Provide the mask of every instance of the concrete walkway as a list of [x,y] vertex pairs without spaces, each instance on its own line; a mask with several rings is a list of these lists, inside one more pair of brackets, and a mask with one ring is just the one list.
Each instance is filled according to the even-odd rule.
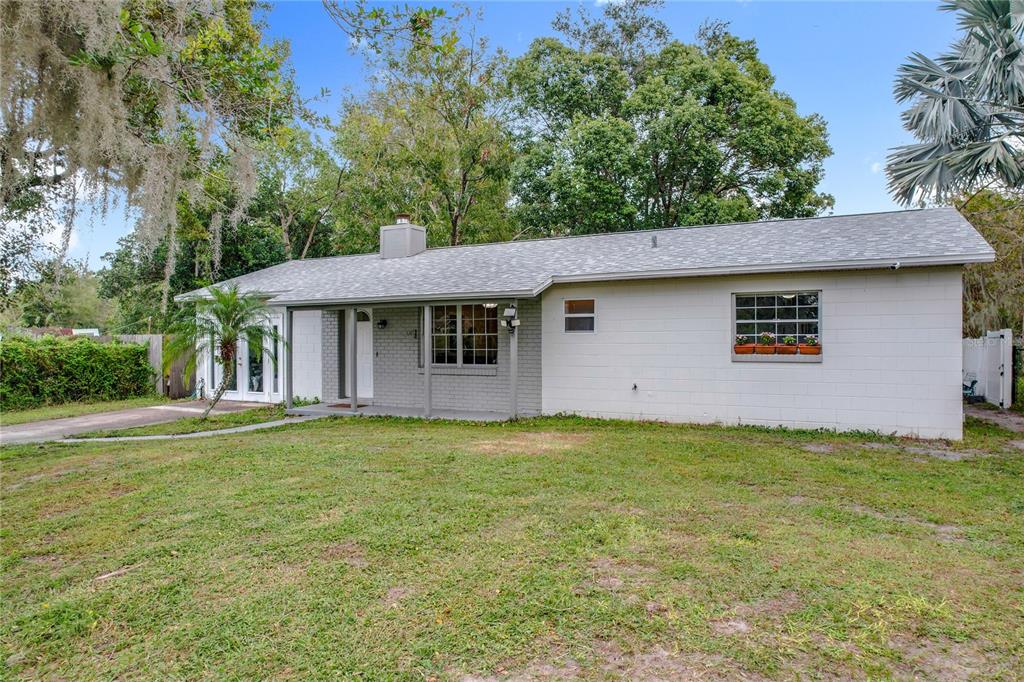
[[[185,401],[147,407],[126,409],[66,418],[46,420],[8,426],[0,425],[0,444],[9,445],[60,440],[66,437],[87,432],[128,428],[175,421],[184,417],[200,416],[207,406],[206,401]],[[261,403],[234,401],[221,401],[210,414],[222,414],[246,410],[266,405]]]
[[1024,433],[1024,415],[1008,410],[992,409],[988,409],[968,404],[965,408],[965,414],[972,417],[995,424],[1011,431],[1019,433]]
[[311,415],[292,417],[278,420],[216,430],[196,432],[183,434],[171,434],[91,438],[67,438],[60,442],[73,443],[123,442],[189,439],[240,433],[305,422],[326,417],[328,415]]

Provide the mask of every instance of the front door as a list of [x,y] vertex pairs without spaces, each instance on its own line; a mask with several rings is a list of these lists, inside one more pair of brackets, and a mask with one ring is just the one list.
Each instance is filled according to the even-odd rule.
[[360,399],[373,397],[373,326],[372,319],[369,313],[361,310],[357,312],[357,370],[356,375],[358,395]]

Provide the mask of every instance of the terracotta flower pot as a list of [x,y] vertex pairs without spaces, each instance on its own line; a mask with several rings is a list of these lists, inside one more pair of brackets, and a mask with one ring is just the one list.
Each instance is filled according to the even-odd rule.
[[795,355],[797,352],[797,348],[796,344],[792,345],[781,344],[776,346],[776,353],[782,355]]
[[754,344],[734,344],[734,354],[740,355],[753,354],[755,348]]
[[755,347],[755,353],[758,354],[765,354],[763,355],[775,354],[776,350],[775,345],[767,345],[757,344]]
[[805,355],[821,355],[821,346],[819,345],[799,344],[799,350],[800,354]]

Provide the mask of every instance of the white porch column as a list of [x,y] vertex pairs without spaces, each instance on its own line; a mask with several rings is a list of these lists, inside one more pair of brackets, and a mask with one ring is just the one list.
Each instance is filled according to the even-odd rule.
[[423,307],[423,323],[422,327],[423,331],[421,340],[422,346],[422,353],[424,368],[424,401],[423,416],[427,418],[431,417],[431,367],[432,363],[431,346],[432,323],[431,316],[431,308],[426,303]]
[[346,378],[348,386],[348,395],[352,412],[358,412],[358,386],[357,367],[358,363],[357,346],[358,335],[357,330],[357,320],[358,314],[355,306],[345,309],[345,333],[347,342],[346,359]]
[[284,317],[285,349],[284,395],[286,408],[290,410],[293,406],[293,350],[293,310],[286,307]]

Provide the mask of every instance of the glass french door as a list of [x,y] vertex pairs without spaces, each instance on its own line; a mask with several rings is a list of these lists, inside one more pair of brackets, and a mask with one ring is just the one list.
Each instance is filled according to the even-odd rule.
[[[263,402],[279,402],[282,398],[282,368],[280,362],[282,355],[281,341],[274,342],[274,336],[280,337],[280,320],[275,319],[271,325],[276,334],[264,334],[260,343],[251,343],[245,338],[239,340],[234,376],[226,388],[224,399]],[[223,377],[223,368],[219,362],[215,362],[210,394],[215,392]]]

